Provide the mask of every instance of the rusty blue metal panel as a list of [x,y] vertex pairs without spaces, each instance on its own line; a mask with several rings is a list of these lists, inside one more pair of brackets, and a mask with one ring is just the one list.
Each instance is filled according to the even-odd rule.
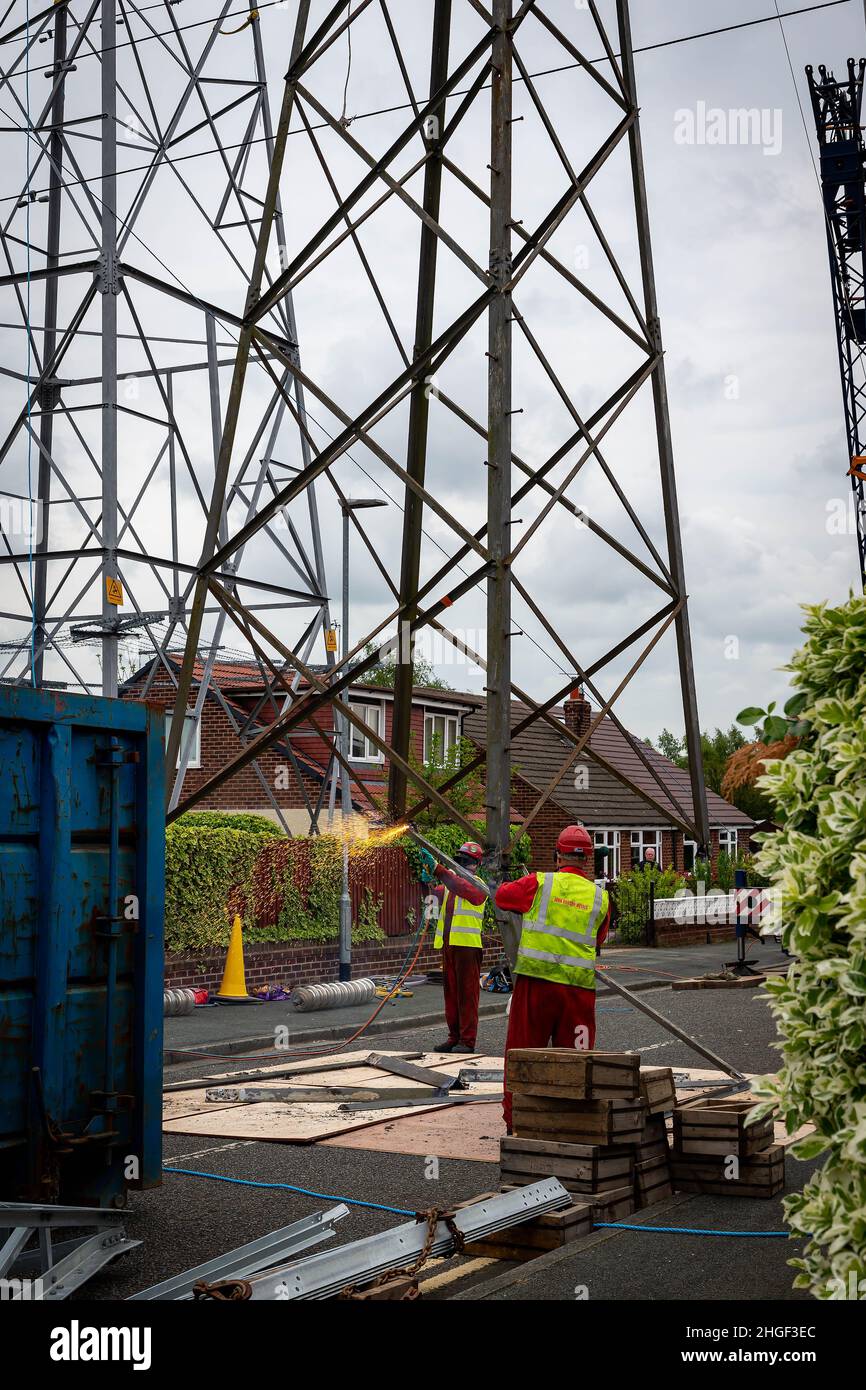
[[160,1182],[164,867],[163,711],[138,703],[0,685],[0,1199],[110,1204],[122,1201],[126,1187],[153,1187]]

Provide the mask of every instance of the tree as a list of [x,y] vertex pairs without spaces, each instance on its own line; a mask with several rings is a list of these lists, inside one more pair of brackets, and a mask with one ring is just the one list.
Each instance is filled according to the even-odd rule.
[[[726,731],[717,727],[713,734],[705,730],[701,736],[701,743],[705,783],[708,788],[725,798],[755,820],[766,819],[770,813],[769,799],[753,785],[754,780],[726,785],[726,771],[731,760],[747,743],[742,731],[733,724]],[[665,728],[658,737],[656,744],[647,738],[648,746],[653,747],[676,766],[683,769],[688,768],[688,756],[685,738],[677,736]]]
[[[427,759],[421,762],[411,750],[409,761],[436,790],[462,768],[475,758],[477,751],[472,741],[462,736],[444,753],[441,735],[434,734],[430,740]],[[453,808],[460,814],[467,818],[479,815],[483,818],[485,786],[483,768],[478,768],[451,787],[443,794]],[[447,816],[436,804],[432,804],[417,817],[420,824],[432,825],[449,821]]]
[[[381,660],[363,675],[364,683],[388,689],[394,689],[397,667],[396,655],[391,655],[385,660]],[[413,685],[434,689],[448,690],[453,689],[449,684],[437,676],[431,663],[424,658],[413,654]],[[372,643],[368,643],[364,654],[371,657],[376,649]]]

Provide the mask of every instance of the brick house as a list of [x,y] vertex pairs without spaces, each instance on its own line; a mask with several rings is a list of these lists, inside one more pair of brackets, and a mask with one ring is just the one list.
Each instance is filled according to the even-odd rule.
[[[608,850],[608,872],[614,877],[632,867],[652,844],[662,865],[683,872],[692,866],[696,846],[677,824],[677,803],[687,819],[693,814],[689,776],[657,752],[641,745],[650,772],[610,718],[604,718],[588,743],[590,757],[581,754],[530,826],[535,866],[551,865],[556,837],[564,825],[580,821],[592,831],[598,851]],[[255,661],[217,661],[187,767],[184,794],[197,789],[238,751],[238,730],[255,723],[260,727],[274,717],[275,707],[263,703],[261,674]],[[332,710],[327,705],[316,716],[262,755],[258,766],[293,834],[310,833],[311,808],[322,807],[320,826],[327,821],[327,741],[333,738]],[[445,751],[464,736],[483,749],[486,741],[485,700],[477,694],[416,687],[411,731],[416,758],[428,759],[434,734]],[[538,720],[513,741],[512,813],[517,825],[524,820],[560,770],[572,745],[544,720]],[[255,768],[249,765],[198,804],[200,809],[250,810],[277,817]],[[708,788],[712,860],[723,850],[747,849],[754,821]],[[349,699],[370,726],[389,742],[392,728],[393,692],[360,681],[349,688]],[[383,805],[388,777],[388,761],[354,729],[349,758],[352,768]],[[127,681],[120,692],[127,698],[145,698],[172,710],[176,687],[164,668],[153,671],[151,662]],[[592,708],[579,690],[551,715],[581,735],[591,723]],[[369,813],[369,802],[354,779],[350,785],[355,810]],[[512,725],[529,713],[527,707],[513,701]],[[646,793],[646,799],[625,783],[623,777]],[[596,871],[604,872],[604,858],[599,852]]]
[[[252,764],[245,767],[198,804],[197,809],[257,812],[278,820],[262,778],[266,782],[292,834],[309,834],[312,808],[323,807],[319,822],[320,829],[326,824],[328,804],[327,768],[334,727],[332,707],[326,706],[309,721],[302,724],[258,759],[261,779]],[[239,660],[215,663],[199,727],[195,731],[184,783],[183,795],[196,791],[240,750],[239,732],[247,726],[266,727],[280,706],[263,702],[263,682],[256,662]],[[416,687],[412,723],[413,751],[417,758],[427,760],[435,734],[445,751],[460,739],[464,718],[484,701],[473,695]],[[381,806],[386,800],[389,764],[376,747],[353,728],[348,762]],[[393,691],[360,681],[349,688],[349,700],[370,727],[386,741],[392,739]],[[120,692],[124,698],[143,698],[164,707],[169,718],[174,706],[175,684],[164,667],[154,672],[152,661],[125,682]],[[358,783],[352,779],[350,789],[354,810],[370,815],[371,805]],[[195,669],[196,683],[202,678],[201,663]],[[178,674],[181,660],[169,658]],[[195,724],[189,709],[190,727]]]
[[[594,834],[597,876],[607,873],[614,878],[639,863],[648,847],[654,847],[658,864],[684,873],[692,868],[697,846],[677,823],[677,804],[688,820],[693,814],[689,774],[652,749],[640,744],[648,769],[611,719],[605,717],[592,735],[586,752],[578,756],[530,827],[535,865],[552,864],[555,841],[564,824],[582,823]],[[512,740],[512,809],[524,819],[559,773],[573,745],[543,720],[539,720]],[[732,854],[747,848],[754,821],[708,787],[707,794],[713,864],[722,849]],[[550,712],[580,736],[589,729],[594,711],[579,689],[561,707]],[[468,717],[464,725],[465,735],[483,747],[486,732],[483,706]],[[512,703],[512,728],[529,713],[528,706]],[[623,778],[646,793],[646,799],[628,785]]]

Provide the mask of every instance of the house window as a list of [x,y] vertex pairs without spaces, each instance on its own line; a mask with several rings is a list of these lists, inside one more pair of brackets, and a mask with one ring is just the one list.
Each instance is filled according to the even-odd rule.
[[644,861],[647,849],[651,848],[655,850],[655,862],[661,869],[662,865],[662,837],[660,829],[640,829],[631,831],[631,845],[632,867],[638,867]]
[[432,762],[434,754],[440,766],[444,765],[450,750],[457,745],[459,738],[459,721],[457,716],[426,712],[424,723],[424,743],[423,756],[425,764]]
[[[350,760],[360,762],[384,762],[383,755],[377,746],[372,742],[357,728],[353,725],[351,729],[350,752]],[[351,707],[379,737],[383,737],[383,709],[381,704],[361,704],[351,701]]]
[[726,852],[734,859],[737,853],[738,833],[736,829],[726,828],[719,829],[719,848],[720,852]]
[[684,839],[683,843],[684,861],[684,868],[686,873],[693,873],[697,857],[698,846],[696,841],[691,839]]
[[[181,756],[188,741],[190,745],[189,756],[186,765],[187,770],[201,768],[201,722],[196,720],[194,711],[188,709],[185,714],[183,735],[178,754],[177,768],[181,763]],[[173,715],[173,710],[166,710],[165,715],[165,743],[167,747]]]
[[594,834],[595,857],[594,876],[598,878],[618,878],[620,871],[620,832],[616,830],[596,830]]

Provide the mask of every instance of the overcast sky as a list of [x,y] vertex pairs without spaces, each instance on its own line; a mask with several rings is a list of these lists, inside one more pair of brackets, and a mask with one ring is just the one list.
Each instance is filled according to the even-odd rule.
[[[849,498],[824,225],[812,158],[815,140],[803,69],[807,62],[836,67],[866,51],[862,5],[852,3],[784,20],[794,78],[778,22],[637,55],[636,65],[702,724],[727,726],[740,708],[784,694],[782,666],[797,643],[801,603],[843,600],[857,581],[856,536],[831,525]],[[515,571],[578,659],[586,665],[661,604],[661,592],[560,511],[522,551]],[[349,415],[363,408],[401,369],[401,359],[353,248],[347,244],[303,280],[294,297],[304,370]],[[189,189],[162,171],[123,256],[152,273],[170,275],[207,300],[241,313],[244,281],[197,212],[190,193],[213,213],[223,191],[214,155],[182,165]],[[634,368],[641,355],[554,272],[537,262],[517,292],[516,304],[584,417]],[[352,64],[343,37],[308,77],[310,91],[339,116],[345,83],[348,118],[407,99],[377,4],[353,26]],[[487,480],[482,440],[432,402],[427,485],[470,530],[484,522]],[[394,199],[362,229],[361,238],[406,350],[412,346],[419,223]],[[664,540],[648,387],[606,436],[602,451],[657,545]],[[571,70],[536,79],[573,167],[581,169],[616,122],[617,109],[585,74]],[[522,84],[515,86],[514,215],[532,229],[565,189],[562,169]],[[572,431],[571,419],[525,345],[515,337],[514,448],[530,464],[542,463]],[[636,47],[772,13],[774,0],[632,0]],[[303,246],[335,204],[313,151],[302,133],[290,138],[282,188],[288,256]],[[683,727],[674,646],[669,633],[621,699],[622,716],[641,736]],[[639,287],[625,145],[590,185],[590,202],[635,291]],[[539,698],[563,684],[569,663],[518,598],[514,601],[514,679]],[[550,249],[626,319],[629,309],[579,208],[558,228]],[[176,404],[195,476],[205,496],[214,473],[206,375],[177,377]],[[447,363],[437,384],[478,420],[485,417],[486,326],[481,322]],[[567,495],[626,544],[647,555],[595,462],[589,461]],[[446,180],[441,221],[481,267],[487,265],[487,219],[483,206],[453,180]],[[131,416],[121,422],[120,497],[132,502],[164,439],[164,430]],[[390,607],[387,589],[359,543],[353,540],[351,641],[380,623]],[[427,86],[430,2],[390,0],[415,92]],[[260,11],[272,109],[278,107],[296,10],[292,2]],[[402,498],[400,482],[361,444],[334,469],[350,495]],[[453,141],[453,158],[477,183],[487,183],[489,105],[485,95]],[[441,250],[437,332],[479,294],[480,282],[449,251]],[[201,313],[133,289],[147,332],[201,337]],[[168,554],[165,457],[138,512],[142,545],[152,554]],[[141,45],[154,103],[163,118],[182,89],[183,73],[161,44]],[[544,0],[543,8],[590,57],[601,53],[589,14],[570,0]],[[537,23],[525,22],[517,44],[530,73],[562,65],[569,57]],[[249,33],[218,38],[207,72],[237,81],[251,76]],[[329,594],[339,596],[339,513],[330,488],[318,488]],[[369,514],[369,530],[392,577],[399,572],[400,512],[394,504]],[[58,429],[58,457],[79,498],[100,490],[78,440]],[[201,544],[202,510],[189,479],[181,484],[181,558],[194,565]],[[407,120],[403,112],[352,121],[348,131],[377,157]],[[343,195],[366,167],[330,131],[318,136]],[[67,115],[98,111],[98,63],[82,56]],[[246,553],[247,572],[291,584],[297,580],[273,546],[257,541]],[[428,512],[422,567],[427,578],[456,547],[446,524]],[[268,378],[256,367],[248,379],[237,462],[268,396]],[[484,597],[476,590],[454,608],[451,623],[483,649]],[[484,32],[478,16],[461,0],[454,7],[453,64]],[[401,463],[405,456],[406,412],[401,407],[376,428],[375,437]],[[23,164],[23,141],[4,134],[4,192],[13,193]],[[84,535],[71,503],[52,517],[57,542],[80,545]],[[69,375],[98,372],[98,339],[89,339],[69,355]],[[454,687],[481,690],[484,678],[464,663],[436,662]],[[117,54],[126,94],[149,120],[130,52]],[[146,574],[130,568],[127,582],[144,608],[165,601]],[[23,372],[23,333],[8,329],[1,338],[5,364]],[[246,192],[262,196],[265,168],[259,145],[243,175]],[[78,250],[88,209],[79,189],[83,218],[65,209],[66,248]],[[317,445],[339,427],[331,411],[310,399]],[[145,415],[163,413],[157,394],[146,382],[128,403]],[[299,463],[298,432],[283,428],[273,457]],[[249,107],[219,121],[225,144],[241,139]],[[159,345],[160,362],[199,361],[201,348]],[[184,0],[180,23],[215,14],[214,0]],[[250,237],[238,228],[223,233],[244,267],[250,263]],[[1,397],[6,418],[21,408],[22,384],[5,379]],[[87,282],[70,279],[60,293],[64,323]],[[515,540],[539,511],[535,495],[516,509]],[[5,488],[27,477],[21,449],[7,460]],[[95,172],[99,149],[81,139],[75,149],[84,172]],[[758,112],[751,140],[737,139],[736,110]],[[121,348],[121,369],[142,369],[145,355],[131,344]],[[214,147],[206,126],[181,146],[185,153]],[[630,665],[629,655],[598,681],[608,694]],[[98,451],[98,415],[80,415],[82,433]],[[143,163],[133,130],[120,167]],[[137,185],[129,174],[120,180],[123,217]],[[44,245],[44,208],[33,211],[32,240]],[[195,58],[208,31],[191,30],[184,38]],[[301,620],[290,612],[279,631],[293,641]],[[3,323],[15,321],[18,308],[5,290]],[[309,530],[303,502],[292,511],[303,538]],[[221,327],[222,357],[230,359],[233,330]],[[418,156],[417,143],[395,166],[401,175]],[[213,108],[231,99],[231,89],[214,86]],[[4,609],[17,602],[6,572]],[[226,366],[219,381],[224,406],[231,374]],[[181,130],[202,120],[192,104]],[[45,64],[51,51],[43,44],[32,61]],[[6,253],[20,267],[21,249],[10,243]],[[98,331],[98,303],[85,324]],[[165,31],[163,11],[146,16]],[[122,303],[121,330],[134,328]],[[550,479],[558,484],[574,455]]]

